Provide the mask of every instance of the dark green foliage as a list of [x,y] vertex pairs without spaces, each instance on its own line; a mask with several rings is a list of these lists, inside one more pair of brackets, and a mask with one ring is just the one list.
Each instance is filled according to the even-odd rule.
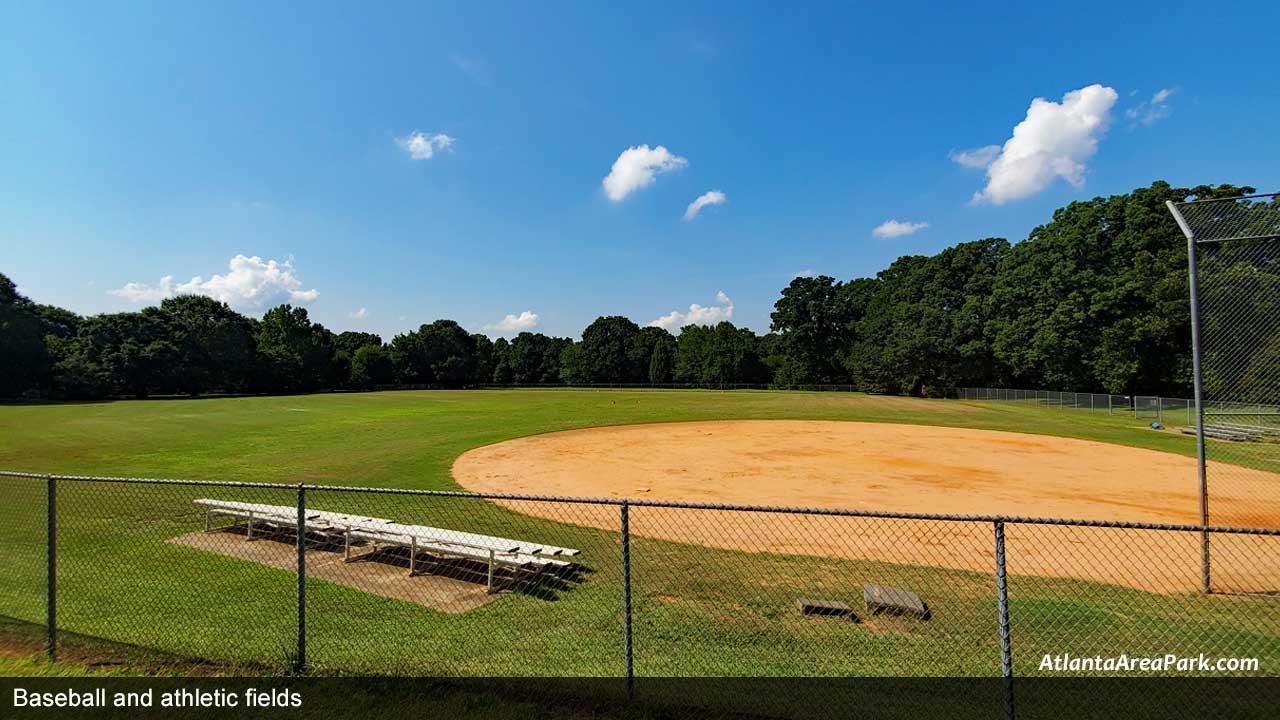
[[37,390],[44,385],[49,367],[49,360],[43,338],[44,333],[41,319],[31,301],[17,292],[16,285],[7,277],[0,273],[0,396],[13,397]]
[[1252,190],[1233,186],[1178,188],[1159,182],[1128,194],[1076,202],[1055,212],[1052,223],[1034,229],[1027,240],[1013,247],[1001,265],[991,293],[993,316],[988,329],[992,349],[1016,385],[1081,391],[1134,392],[1189,396],[1191,381],[1186,242],[1164,204],[1166,200],[1180,201],[1190,198],[1230,197]]
[[1274,251],[1253,242],[1243,242],[1230,245],[1216,244],[1200,250],[1200,283],[1202,298],[1202,327],[1205,350],[1203,361],[1206,395],[1212,398],[1264,403],[1274,402],[1280,383],[1280,260]]
[[462,387],[474,379],[477,365],[477,352],[475,340],[455,321],[442,319],[422,326],[416,331],[396,336],[391,342],[391,354],[397,369],[398,379],[403,383],[435,385],[446,387]]
[[365,388],[393,383],[395,378],[395,371],[390,352],[380,344],[370,344],[358,348],[352,356],[350,376],[350,386],[356,388]]
[[845,285],[846,311],[850,313],[853,342],[844,360],[851,376],[862,387],[876,392],[951,395],[958,386],[984,383],[997,376],[997,362],[984,336],[989,312],[990,288],[1009,245],[1002,239],[989,239],[956,245],[931,257],[909,256],[898,259],[873,282],[862,280]]
[[560,360],[564,347],[572,342],[571,340],[551,337],[538,333],[522,332],[510,342],[507,360],[510,376],[509,382],[517,384],[553,384],[561,382],[560,373]]
[[783,291],[771,316],[773,330],[780,334],[776,358],[776,383],[784,385],[845,382],[846,374],[840,364],[841,354],[847,350],[850,337],[850,326],[853,319],[845,284],[825,275],[816,277],[796,277]]
[[470,382],[480,384],[492,382],[492,378],[494,371],[494,342],[488,337],[480,333],[473,333],[471,337],[475,347],[475,364]]
[[331,360],[333,352],[333,334],[321,326],[310,322],[306,309],[285,304],[269,310],[264,316],[257,333],[257,347],[259,355],[258,389],[268,392],[304,392],[331,386],[333,379]]
[[177,349],[177,363],[173,371],[177,391],[197,396],[210,391],[241,392],[248,388],[253,379],[255,356],[255,339],[250,322],[224,303],[202,296],[187,295],[162,300],[160,310],[168,327],[168,337]]
[[729,384],[764,384],[769,382],[769,371],[759,353],[757,336],[749,329],[737,327],[726,321],[713,326],[690,325],[683,328],[678,339],[675,363],[675,378],[677,382],[697,385],[718,386]]
[[677,342],[675,337],[663,327],[647,326],[640,329],[633,342],[631,351],[632,359],[645,378],[639,382],[648,382],[652,384],[672,383]]
[[622,316],[601,316],[594,321],[584,330],[577,354],[577,373],[586,383],[629,383],[644,382],[644,377],[647,373],[647,366],[642,369],[635,353],[635,343],[640,330],[636,323]]
[[48,345],[53,362],[54,388],[61,396],[84,398],[118,395],[144,397],[153,394],[169,394],[175,392],[183,353],[172,340],[166,316],[160,308],[151,307],[136,313],[105,314],[92,317],[81,323],[74,338],[48,337]]
[[348,355],[353,357],[360,348],[371,345],[380,347],[383,343],[380,336],[374,333],[351,331],[345,331],[335,335],[333,344],[337,351],[345,351]]
[[41,332],[43,336],[51,335],[62,338],[74,337],[84,318],[72,312],[52,305],[37,304],[31,306],[31,310],[39,319],[41,323]]
[[[82,398],[169,393],[299,392],[401,383],[454,387],[493,382],[501,384],[606,383],[771,384],[782,387],[835,383],[873,392],[945,396],[968,384],[1189,397],[1191,377],[1186,243],[1164,202],[1237,196],[1253,189],[1228,185],[1176,188],[1160,181],[1127,194],[1070,203],[1017,245],[997,237],[961,243],[929,256],[903,256],[874,277],[840,281],[828,276],[795,279],[783,290],[771,316],[773,332],[761,337],[729,323],[684,327],[678,339],[660,327],[640,327],[623,316],[599,317],[585,329],[580,342],[525,331],[511,341],[470,334],[452,320],[439,320],[384,344],[375,333],[334,333],[310,321],[306,310],[282,304],[255,321],[208,297],[177,296],[145,310],[83,318],[54,306],[33,304],[0,274],[0,397],[43,396]],[[1280,268],[1271,249],[1233,243],[1202,250],[1201,277],[1214,293],[1204,309],[1206,387],[1212,396],[1264,401],[1249,390],[1280,386],[1275,358],[1280,351]],[[1259,207],[1259,223],[1274,223],[1274,207]],[[1235,355],[1221,358],[1216,350],[1229,344]]]
[[513,373],[510,360],[510,343],[504,338],[500,338],[494,341],[492,358],[493,366],[492,376],[489,381],[498,384],[509,384],[513,382]]
[[583,372],[580,360],[580,351],[581,343],[570,342],[562,348],[560,359],[560,377],[562,382],[568,384],[582,384],[590,382]]

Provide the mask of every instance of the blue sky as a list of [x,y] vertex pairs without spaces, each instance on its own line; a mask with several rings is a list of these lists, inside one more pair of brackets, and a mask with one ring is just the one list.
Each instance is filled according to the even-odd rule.
[[[639,322],[731,319],[763,332],[780,289],[802,270],[847,278],[873,274],[895,258],[989,235],[1020,239],[1067,201],[1126,191],[1161,178],[1177,184],[1232,182],[1280,190],[1280,84],[1272,69],[1280,6],[1273,2],[1180,9],[1169,4],[895,5],[696,3],[626,7],[613,3],[283,4],[250,3],[82,5],[0,3],[0,267],[32,298],[86,313],[125,310],[184,286],[228,298],[249,315],[292,296],[328,327],[393,334],[443,316],[497,336],[504,317],[551,334],[576,336],[597,314],[623,314]],[[872,232],[888,220],[928,226],[889,238]],[[726,199],[684,220],[690,202],[712,190]],[[613,196],[602,182],[619,161]]]

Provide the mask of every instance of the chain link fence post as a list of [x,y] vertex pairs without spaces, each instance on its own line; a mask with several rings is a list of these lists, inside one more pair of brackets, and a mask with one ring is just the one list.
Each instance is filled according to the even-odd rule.
[[56,660],[57,642],[57,590],[56,585],[57,571],[56,500],[56,479],[50,475],[46,475],[47,491],[47,538],[46,613],[46,653],[50,660]]
[[[1280,429],[1259,427],[1256,432],[1241,431],[1237,402],[1272,404],[1280,393],[1280,365],[1276,349],[1280,344],[1280,324],[1276,307],[1280,291],[1280,193],[1227,198],[1208,198],[1165,204],[1187,241],[1201,525],[1209,524],[1206,434],[1241,441],[1240,447],[1220,450],[1221,444],[1214,445],[1216,484],[1223,480],[1236,483],[1248,483],[1232,466],[1250,466],[1266,454],[1258,449],[1270,432],[1280,436]],[[1202,568],[1204,593],[1212,592],[1208,532],[1202,532]],[[1211,427],[1206,427],[1206,402],[1213,402]],[[1270,415],[1280,418],[1273,405]]]
[[1006,720],[1015,720],[1015,711],[1013,689],[1013,677],[1010,623],[1007,592],[1007,581],[1004,521],[994,521],[997,598],[999,619],[998,626],[1001,654],[1001,667],[1003,686],[1003,700]]
[[622,500],[620,508],[621,555],[623,595],[624,629],[624,656],[627,692],[629,699],[633,696],[634,673],[633,660],[632,611],[630,565],[629,502]]
[[306,666],[306,621],[305,617],[306,603],[306,487],[299,483],[297,492],[296,541],[297,573],[297,629],[296,648],[293,668],[293,672],[302,672]]

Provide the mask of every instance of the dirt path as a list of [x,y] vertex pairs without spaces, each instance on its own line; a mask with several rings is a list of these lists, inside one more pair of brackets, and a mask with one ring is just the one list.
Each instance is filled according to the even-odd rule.
[[[588,496],[953,514],[994,514],[1172,523],[1198,522],[1195,460],[1177,455],[1105,443],[1039,435],[915,425],[820,421],[716,421],[604,427],[527,437],[472,450],[457,458],[452,471],[460,485],[474,491]],[[639,535],[726,548],[864,558],[982,570],[992,567],[991,528],[984,524],[852,519],[640,508],[633,514],[632,527]],[[1010,572],[1098,580],[1163,592],[1193,591],[1199,584],[1199,535],[1190,533],[1117,531],[1099,529],[1015,526],[1009,528]],[[1222,589],[1280,590],[1280,538],[1221,538],[1214,585]],[[1251,473],[1250,481],[1212,495],[1213,523],[1280,527],[1280,475],[1234,468],[1234,474]],[[564,508],[524,503],[519,510],[554,519]],[[613,529],[612,519],[602,515],[597,525]]]

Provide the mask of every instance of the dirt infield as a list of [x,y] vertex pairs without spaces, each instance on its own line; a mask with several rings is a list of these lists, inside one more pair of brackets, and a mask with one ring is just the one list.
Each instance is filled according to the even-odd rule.
[[[1195,523],[1198,519],[1195,461],[1183,456],[1111,444],[1039,435],[918,425],[817,421],[715,421],[603,427],[527,437],[471,450],[454,461],[453,474],[462,487],[476,491],[956,514],[986,514],[1098,519],[1164,523]],[[632,515],[632,528],[638,535],[732,549],[859,558],[989,571],[993,555],[990,524],[859,519],[639,508]],[[1008,530],[1011,573],[1096,580],[1161,592],[1194,591],[1200,580],[1199,534],[1012,525]],[[1225,590],[1280,590],[1280,538],[1218,537],[1214,587]],[[1234,469],[1258,476],[1244,488],[1211,496],[1214,524],[1280,527],[1280,474]],[[616,511],[604,508],[583,515],[590,525],[616,530]],[[522,502],[519,511],[555,519],[564,509]]]

